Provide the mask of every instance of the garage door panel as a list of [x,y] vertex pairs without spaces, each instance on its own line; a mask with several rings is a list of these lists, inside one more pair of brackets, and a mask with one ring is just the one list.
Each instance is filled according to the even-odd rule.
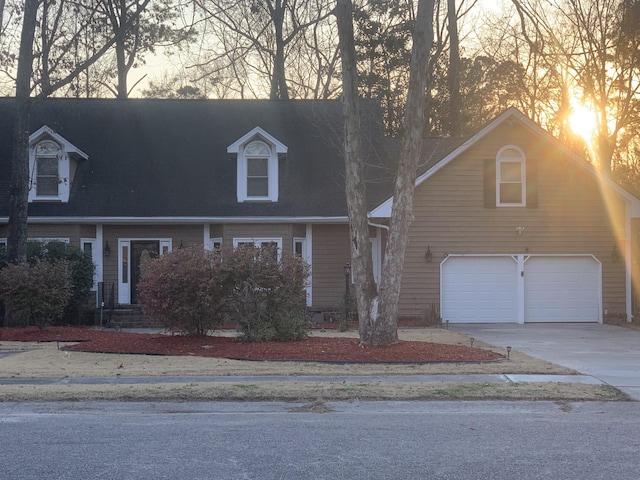
[[600,265],[592,256],[577,257],[530,257],[525,264],[525,322],[597,322],[599,318],[601,290],[600,283]]
[[515,322],[517,313],[517,286],[514,280],[518,266],[512,257],[450,257],[442,265],[442,319],[454,323],[482,323]]

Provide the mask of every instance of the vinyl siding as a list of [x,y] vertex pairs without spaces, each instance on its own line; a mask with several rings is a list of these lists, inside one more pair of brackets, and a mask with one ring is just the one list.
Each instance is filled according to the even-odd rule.
[[338,308],[345,292],[344,265],[350,262],[350,256],[348,234],[348,225],[323,225],[313,225],[313,250],[312,254],[313,264],[312,279],[313,297],[313,308],[329,310]]
[[80,238],[85,236],[83,234],[84,229],[79,225],[48,225],[45,224],[41,225],[28,225],[27,232],[28,238],[68,238],[71,245],[79,247],[80,243]]
[[[543,254],[593,254],[603,265],[603,308],[611,312],[625,313],[625,276],[623,260],[614,261],[611,254],[616,240],[624,226],[624,213],[622,199],[614,197],[604,201],[597,180],[569,159],[562,156],[523,128],[502,126],[487,136],[417,188],[414,203],[415,221],[412,226],[406,257],[401,293],[400,316],[423,314],[432,302],[438,302],[440,295],[440,263],[446,254],[506,254],[520,253]],[[494,158],[500,148],[509,144],[520,146],[528,158],[534,159],[538,164],[538,208],[512,207],[484,208],[483,166],[484,160]],[[428,245],[433,255],[432,263],[426,263],[424,255]],[[516,230],[516,226],[525,226],[524,232],[519,236]]]
[[[95,238],[96,230],[94,225],[50,225],[42,224],[40,225],[28,225],[27,234],[29,238],[68,238],[71,245],[78,247],[80,246],[80,238]],[[8,226],[4,225],[0,227],[0,238],[6,238],[8,235]]]

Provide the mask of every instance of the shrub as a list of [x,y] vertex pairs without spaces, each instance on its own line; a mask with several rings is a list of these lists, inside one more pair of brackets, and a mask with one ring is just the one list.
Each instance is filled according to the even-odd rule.
[[64,259],[68,264],[68,269],[71,282],[72,293],[68,303],[63,313],[53,321],[63,320],[68,323],[78,323],[80,309],[86,302],[94,282],[95,267],[91,257],[78,248],[63,242],[55,241],[44,242],[30,241],[27,246],[27,258],[29,263],[33,264],[39,260],[53,263]]
[[304,283],[308,275],[308,269],[303,261],[291,254],[283,254],[279,261],[276,250],[256,249],[251,245],[235,249],[225,248],[207,251],[200,247],[178,249],[153,260],[143,273],[138,285],[140,300],[144,313],[161,322],[165,327],[177,330],[188,335],[203,335],[223,322],[226,316],[235,322],[243,341],[296,340],[304,338],[311,325],[306,315]]
[[235,321],[239,332],[243,341],[254,342],[273,340],[284,341],[299,340],[305,338],[311,326],[310,321],[306,313],[305,301],[306,295],[304,288],[309,269],[299,257],[284,251],[278,261],[276,250],[269,248],[256,249],[250,246],[237,248],[225,262],[229,272],[233,279],[233,288],[229,302],[231,309],[231,319]]
[[222,264],[223,250],[207,251],[200,246],[177,249],[152,261],[144,271],[138,284],[139,299],[145,314],[159,321],[167,328],[173,329],[192,336],[206,335],[208,331],[222,323],[223,319],[222,313],[227,301],[230,286],[228,277]]
[[46,325],[61,316],[69,303],[73,293],[69,262],[63,260],[48,262],[37,259],[32,263],[15,265],[11,264],[0,270],[0,296],[12,313],[12,317],[19,324],[23,326],[34,323],[42,329]]
[[[66,261],[68,265],[68,272],[71,282],[72,294],[65,308],[58,316],[51,320],[52,323],[78,323],[80,308],[84,305],[90,293],[94,280],[94,273],[95,267],[90,256],[86,254],[79,249],[66,243],[58,241],[41,242],[37,241],[29,241],[27,245],[27,260],[30,266],[42,261],[50,263],[55,263],[62,260]],[[0,248],[0,269],[7,266],[5,248]]]

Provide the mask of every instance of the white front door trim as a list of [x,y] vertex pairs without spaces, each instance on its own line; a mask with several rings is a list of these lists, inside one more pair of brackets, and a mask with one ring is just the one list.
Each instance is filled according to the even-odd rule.
[[131,275],[131,241],[159,241],[159,254],[162,255],[172,250],[172,238],[118,238],[118,304],[122,304],[126,305],[131,303],[131,289],[130,285]]

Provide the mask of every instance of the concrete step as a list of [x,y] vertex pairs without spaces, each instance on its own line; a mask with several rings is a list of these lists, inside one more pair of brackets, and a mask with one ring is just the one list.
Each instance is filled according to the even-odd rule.
[[[140,307],[130,306],[132,307],[115,308],[111,314],[110,326],[121,328],[163,328],[164,326],[159,322],[155,321],[144,315]],[[102,315],[104,325],[107,322],[109,317],[109,312],[105,310]],[[98,312],[98,320],[99,318],[100,311]]]

